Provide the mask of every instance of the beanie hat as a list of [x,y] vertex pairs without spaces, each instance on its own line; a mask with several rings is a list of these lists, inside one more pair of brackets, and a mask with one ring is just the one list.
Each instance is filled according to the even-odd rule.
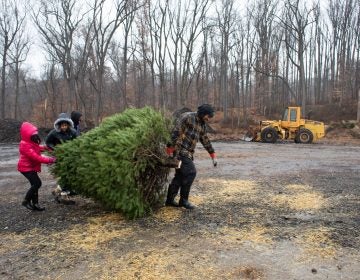
[[204,117],[206,115],[210,115],[208,116],[212,118],[214,116],[214,112],[215,112],[213,107],[211,105],[207,104],[204,104],[198,107],[197,113],[200,117]]
[[72,111],[71,114],[71,119],[73,122],[75,127],[76,126],[79,124],[79,121],[82,115],[79,111]]

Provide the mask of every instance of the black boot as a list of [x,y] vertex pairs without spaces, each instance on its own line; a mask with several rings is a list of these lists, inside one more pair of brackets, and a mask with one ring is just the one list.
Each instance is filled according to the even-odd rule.
[[168,189],[167,198],[165,204],[165,206],[178,207],[179,207],[179,205],[175,200],[175,198],[177,195],[179,188],[178,186],[171,184],[170,184]]
[[33,196],[32,199],[32,205],[34,210],[40,211],[44,211],[46,209],[43,207],[39,206],[38,201],[38,191],[36,191]]
[[195,206],[188,201],[188,199],[180,198],[179,202],[179,206],[191,210],[197,207],[195,207]]
[[188,209],[193,209],[196,207],[188,201],[189,194],[190,192],[191,184],[186,184],[186,185],[182,187],[180,191],[180,195],[179,206]]
[[167,200],[166,199],[165,206],[175,207],[179,207],[179,205],[175,200],[175,199],[171,200]]
[[25,196],[23,203],[22,201],[22,206],[23,206],[30,210],[36,210],[33,207],[32,198],[33,200],[34,195],[36,192],[36,188],[32,186],[31,187],[27,192]]
[[30,201],[26,200],[25,199],[22,203],[22,207],[23,206],[30,210],[35,210],[33,206]]
[[45,207],[38,206],[40,205],[37,203],[35,204],[33,204],[33,209],[39,211],[44,211],[45,209]]

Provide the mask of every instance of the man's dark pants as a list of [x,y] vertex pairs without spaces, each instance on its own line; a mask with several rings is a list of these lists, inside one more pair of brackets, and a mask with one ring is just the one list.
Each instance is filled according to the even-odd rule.
[[179,156],[178,159],[182,161],[181,167],[175,170],[175,175],[169,186],[167,197],[167,201],[173,201],[177,194],[180,188],[180,200],[188,200],[189,195],[192,184],[196,176],[196,169],[192,159],[185,156]]

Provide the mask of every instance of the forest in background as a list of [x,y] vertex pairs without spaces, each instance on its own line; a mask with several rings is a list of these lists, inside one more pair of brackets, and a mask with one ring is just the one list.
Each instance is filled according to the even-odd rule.
[[[44,127],[50,127],[59,113],[80,110],[88,124],[97,125],[105,117],[130,107],[141,107],[148,105],[163,111],[174,111],[182,107],[196,108],[200,103],[210,103],[223,113],[223,122],[238,127],[246,125],[250,113],[268,116],[279,114],[286,105],[301,105],[305,116],[314,107],[360,120],[360,2],[355,0],[327,0],[321,1],[289,0],[250,0],[239,7],[241,1],[229,0],[186,0],[182,1],[168,0],[89,0],[85,1],[67,0],[30,1],[14,0],[0,0],[0,44],[1,74],[0,119],[32,120]],[[30,50],[36,42],[35,38],[40,38],[42,51],[46,54],[46,64],[42,66],[41,78],[34,77],[26,64]],[[30,32],[31,26],[35,26],[35,30]]]

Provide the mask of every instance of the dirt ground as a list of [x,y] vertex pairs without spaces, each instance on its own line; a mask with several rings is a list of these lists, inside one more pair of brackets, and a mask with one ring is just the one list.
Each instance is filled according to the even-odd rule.
[[64,205],[54,202],[50,191],[57,185],[45,166],[40,176],[43,182],[39,199],[46,208],[45,212],[32,212],[19,205],[29,185],[24,177],[15,170],[18,157],[17,144],[0,144],[0,279],[360,279],[360,140],[336,142],[324,139],[318,143],[309,145],[281,142],[274,144],[251,143],[238,141],[213,143],[218,155],[218,167],[214,169],[205,150],[199,147],[194,155],[198,173],[192,189],[190,200],[198,206],[194,211],[165,207],[149,217],[127,222],[120,214],[107,211],[93,201],[77,196],[75,205]]

